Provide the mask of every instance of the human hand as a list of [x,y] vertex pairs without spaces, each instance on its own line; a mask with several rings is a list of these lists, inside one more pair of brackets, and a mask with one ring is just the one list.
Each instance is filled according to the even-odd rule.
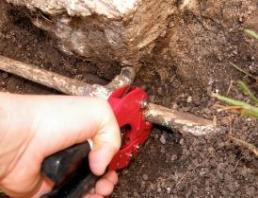
[[[12,197],[39,197],[49,191],[53,187],[53,183],[40,174],[42,161],[48,156],[69,147],[74,144],[81,143],[88,139],[93,139],[93,148],[89,155],[90,168],[94,174],[99,175],[104,174],[106,168],[119,148],[121,143],[119,128],[111,108],[106,101],[94,98],[65,96],[25,96],[0,93],[0,190]],[[87,195],[87,198],[99,198],[110,195],[118,179],[115,172],[111,171],[102,177],[97,183],[95,187],[95,192]]]

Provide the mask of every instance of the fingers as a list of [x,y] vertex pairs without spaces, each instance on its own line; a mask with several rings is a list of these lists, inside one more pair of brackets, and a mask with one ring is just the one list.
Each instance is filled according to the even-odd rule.
[[38,198],[47,193],[50,192],[54,185],[50,180],[44,179],[42,182],[42,183],[40,187],[36,193],[34,194],[32,198]]
[[84,197],[85,198],[103,198],[103,196],[98,194],[89,194]]
[[[19,111],[22,116],[19,117],[20,126],[16,126],[16,129],[21,128],[28,133],[28,131],[32,132],[33,140],[30,145],[33,151],[35,146],[38,148],[37,152],[42,154],[43,158],[75,144],[84,142],[88,139],[93,139],[93,150],[107,148],[112,155],[108,154],[107,159],[102,161],[103,165],[100,165],[101,169],[97,168],[96,173],[100,174],[111,160],[111,156],[119,149],[121,142],[120,131],[116,119],[110,106],[107,101],[99,98],[64,96],[31,96],[9,95],[10,100],[15,101],[10,107],[10,112],[14,112],[11,108],[13,106],[19,106]],[[91,154],[105,158],[104,153],[106,152],[98,151],[99,154]],[[16,113],[13,114],[17,117]]]
[[95,187],[95,191],[85,196],[85,198],[102,198],[110,195],[113,191],[114,187],[117,183],[118,181],[118,177],[116,172],[114,171],[110,171],[100,179],[97,183]]
[[[112,110],[107,101],[101,99],[84,97],[54,96],[50,96],[47,98],[42,96],[42,98],[39,97],[36,107],[36,111],[37,117],[35,121],[35,127],[40,134],[38,134],[42,140],[47,141],[47,152],[55,152],[61,149],[60,147],[67,147],[84,141],[90,138],[93,138],[94,149],[101,148],[105,142],[118,149],[120,145],[120,135],[118,126]],[[41,133],[42,129],[45,133]]]
[[[96,183],[95,190],[91,193],[90,193],[84,197],[87,198],[102,198],[105,196],[109,196],[113,191],[114,187],[117,183],[118,181],[118,177],[116,172],[114,171],[110,171],[107,173]],[[49,192],[53,188],[54,184],[49,180],[45,178],[44,178],[39,187],[38,188],[37,192],[32,193],[34,194],[32,198],[37,198]]]
[[118,180],[117,174],[114,171],[107,173],[105,176],[98,181],[95,187],[95,191],[96,193],[101,195],[106,196],[110,195],[113,191],[114,187],[116,184]]
[[[62,105],[58,110],[53,112],[59,112],[54,119],[63,118],[51,128],[52,139],[55,139],[53,136],[53,130],[56,126],[61,127],[57,130],[62,131],[61,138],[66,137],[66,138],[63,142],[68,141],[69,146],[74,144],[79,143],[87,139],[91,138],[93,145],[92,150],[89,155],[89,161],[90,167],[93,173],[97,175],[102,175],[105,171],[108,165],[119,148],[121,143],[120,131],[115,117],[111,108],[108,103],[104,100],[88,98],[84,98],[78,102],[79,104],[74,103],[75,97],[67,97],[71,100],[69,105]],[[114,172],[108,174],[105,178],[100,180],[96,185],[96,192],[105,196],[111,194],[116,183],[118,179],[116,174]],[[43,115],[47,115],[48,125],[49,127],[49,117],[50,113],[46,113]],[[53,108],[57,108],[59,104],[55,104]],[[48,141],[48,148],[51,148],[49,140]],[[62,122],[63,126],[57,125],[57,124]],[[69,108],[69,113],[67,116],[67,108]],[[53,146],[57,146],[56,142]],[[56,148],[60,149],[60,145]],[[47,130],[44,130],[45,135]],[[58,136],[56,139],[60,139]],[[62,140],[58,141],[62,143]],[[60,103],[60,99],[58,102]],[[66,124],[70,124],[67,126]]]
[[106,168],[112,159],[113,157],[119,149],[121,144],[121,140],[120,131],[114,115],[110,116],[105,116],[105,114],[108,114],[103,112],[101,114],[102,118],[102,122],[100,126],[98,131],[92,139],[93,141],[93,147],[91,153],[90,151],[89,159],[90,167],[93,173],[97,175],[102,175],[105,171]]
[[108,180],[114,184],[115,186],[118,182],[118,174],[114,171],[110,170],[112,171],[108,171],[108,173],[107,173],[102,177]]
[[112,145],[105,143],[107,144],[103,144],[101,147],[90,152],[89,157],[89,164],[92,171],[95,175],[102,175],[105,171],[106,168],[110,162],[117,151],[118,149],[113,147]]

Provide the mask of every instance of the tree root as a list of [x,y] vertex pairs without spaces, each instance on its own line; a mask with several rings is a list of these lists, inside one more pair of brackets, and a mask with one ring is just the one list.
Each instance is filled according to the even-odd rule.
[[[127,67],[123,68],[120,74],[113,79],[110,83],[105,86],[94,84],[93,85],[82,82],[51,72],[42,69],[38,69],[36,66],[17,61],[0,55],[0,70],[22,77],[29,80],[40,84],[57,90],[68,95],[85,96],[102,97],[100,98],[108,99],[113,90],[123,86],[132,84],[135,77],[135,72],[133,68]],[[147,121],[173,129],[177,129],[183,134],[191,134],[197,136],[207,135],[212,132],[216,132],[219,128],[211,121],[206,119],[195,116],[189,113],[185,113],[174,110],[158,105],[149,103],[148,105],[146,102],[145,111],[145,117]]]

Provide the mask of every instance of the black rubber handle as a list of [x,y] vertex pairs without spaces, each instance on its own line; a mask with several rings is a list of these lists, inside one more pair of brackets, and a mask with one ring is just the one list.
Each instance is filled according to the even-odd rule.
[[61,183],[75,171],[79,166],[82,162],[84,158],[87,158],[90,151],[90,146],[88,142],[83,143],[75,145],[64,150],[54,154],[50,156],[43,161],[42,168],[42,173],[53,181],[57,185]]
[[64,150],[54,154],[50,156],[43,161],[42,168],[42,173],[53,181],[55,182],[55,186],[53,190],[45,195],[41,196],[41,198],[81,198],[94,187],[98,177],[92,174],[89,167],[88,159],[88,155],[91,149],[89,143],[85,141],[85,143],[75,145]]
[[94,187],[96,182],[98,179],[98,177],[92,174],[89,168],[88,164],[88,160],[85,158],[80,165],[76,170],[70,177],[65,179],[64,182],[59,185],[54,187],[54,189],[50,192],[40,197],[43,198],[81,198]]

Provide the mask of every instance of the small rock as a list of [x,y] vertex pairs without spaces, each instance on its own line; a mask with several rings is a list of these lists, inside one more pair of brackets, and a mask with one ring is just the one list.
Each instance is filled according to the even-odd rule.
[[187,99],[187,103],[191,103],[192,101],[192,97],[190,95]]
[[5,79],[9,77],[9,74],[5,72],[2,73],[2,78]]
[[158,187],[157,192],[161,193],[160,192],[163,190],[159,187]]
[[147,174],[143,174],[142,178],[143,176],[143,180],[147,181],[148,179],[148,175]]
[[178,156],[177,158],[177,155],[173,154],[171,157],[171,161],[173,161],[177,160]]
[[178,104],[177,103],[173,103],[172,105],[172,109],[177,109],[178,108]]
[[166,139],[164,134],[162,134],[160,138],[160,141],[163,145],[166,144]]
[[201,168],[201,172],[200,170],[199,174],[202,178],[207,172],[207,170],[203,168],[202,170]]
[[208,152],[210,155],[214,155],[215,151],[216,150],[212,147],[210,147],[208,148]]
[[180,145],[184,145],[184,139],[182,137],[179,142]]

